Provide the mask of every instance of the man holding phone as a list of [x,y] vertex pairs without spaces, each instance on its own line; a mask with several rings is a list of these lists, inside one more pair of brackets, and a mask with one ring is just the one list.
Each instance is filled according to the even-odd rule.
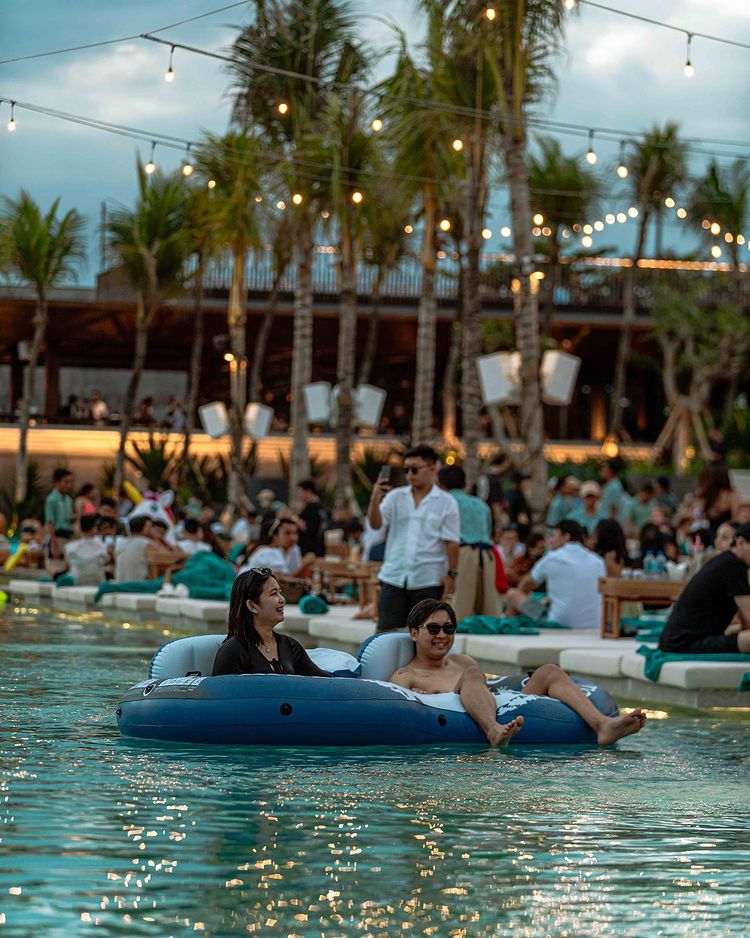
[[455,592],[460,540],[460,516],[455,499],[435,484],[438,456],[434,449],[424,444],[408,449],[404,455],[404,468],[407,484],[393,488],[381,475],[374,486],[368,510],[368,521],[375,531],[387,526],[385,557],[379,576],[381,586],[379,604],[378,632],[404,628],[410,610],[423,599],[448,599]]

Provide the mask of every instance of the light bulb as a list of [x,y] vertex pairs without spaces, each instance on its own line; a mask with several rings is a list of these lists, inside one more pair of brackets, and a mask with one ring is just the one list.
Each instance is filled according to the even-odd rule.
[[711,253],[714,258],[718,258],[721,257],[722,251],[721,247],[717,245],[713,245],[711,249]]
[[286,209],[286,204],[283,200],[279,200],[276,204],[277,209],[278,209],[282,211]]
[[628,176],[628,169],[622,162],[617,166],[616,172],[619,178],[623,179]]
[[694,74],[694,68],[691,61],[691,48],[692,36],[689,32],[687,35],[686,60],[683,70],[684,74],[688,78],[692,78]]
[[597,161],[597,156],[595,152],[591,149],[589,149],[586,154],[585,158],[587,162],[591,165],[595,165]]
[[541,234],[545,237],[550,237],[552,233],[550,228],[548,226],[544,226],[541,230]]
[[168,68],[165,74],[164,78],[167,83],[173,82],[175,76],[173,68],[173,64],[174,46],[171,46],[169,59],[169,63]]
[[187,162],[183,162],[182,169],[182,174],[187,177],[191,175],[193,171],[193,167],[192,164],[186,161]]
[[504,226],[501,230],[501,235],[506,238],[511,236],[511,231],[510,227],[506,226]]
[[482,235],[483,239],[488,240],[492,237],[492,233],[491,229],[485,227],[482,231]]
[[292,200],[293,204],[298,205],[302,204],[303,200],[302,194],[298,193],[293,193]]
[[444,218],[440,220],[439,225],[440,229],[444,232],[448,232],[451,228],[451,222],[448,218]]
[[277,110],[279,114],[283,116],[288,113],[289,107],[287,103],[282,101],[277,106]]
[[665,198],[664,203],[667,208],[673,208],[675,205],[675,201],[672,197],[669,197]]
[[566,228],[567,229],[563,229],[562,234],[562,238],[566,239],[570,238],[571,234],[570,230]]
[[214,179],[210,179],[209,181],[208,179],[207,187],[212,190],[216,187],[216,182]]
[[414,233],[413,232],[413,226],[409,225],[404,226],[404,232],[408,234]]
[[151,158],[147,163],[144,168],[145,173],[149,175],[153,174],[156,168],[155,164]]
[[326,220],[330,217],[330,213],[328,210],[325,210],[321,211],[321,217],[325,220]]
[[576,0],[564,0],[564,5],[567,11],[572,11],[576,8]]
[[494,21],[496,17],[496,10],[492,6],[488,6],[486,9],[484,14],[487,20]]
[[677,209],[677,216],[682,219],[686,218],[688,213],[687,213],[686,209],[685,209],[681,207]]
[[608,213],[605,217],[605,222],[610,225],[615,223],[615,217],[612,213]]
[[581,225],[577,223],[574,223],[572,227],[573,231],[577,233],[581,232]]
[[536,226],[532,228],[532,235],[535,237],[540,237],[542,232],[541,233],[541,228],[537,226]]
[[629,217],[634,218],[638,217],[639,213],[637,208],[633,206],[631,206],[628,210],[627,215],[628,213]]
[[737,244],[742,245],[745,243],[745,238],[742,234],[738,234],[736,239],[737,243]]
[[464,145],[463,140],[457,138],[452,141],[452,146],[455,151],[459,152],[463,149]]
[[378,132],[382,130],[383,124],[382,119],[376,118],[372,121],[371,126],[373,131]]
[[364,197],[361,191],[355,190],[351,195],[351,201],[355,204],[360,204],[363,200]]
[[590,235],[592,234],[594,229],[593,229],[592,225],[588,224],[583,225],[583,230],[584,234]]
[[711,224],[707,219],[703,219],[701,223],[703,229],[706,230],[710,229],[711,225]]
[[623,212],[621,212],[616,215],[617,222],[621,223],[625,223],[627,220],[627,215]]
[[537,212],[533,215],[532,222],[537,226],[541,226],[544,221],[544,217],[542,213]]
[[724,234],[724,239],[726,243],[732,243],[734,239],[732,233],[728,232]]
[[717,235],[721,232],[721,227],[718,222],[714,222],[710,224],[710,230],[713,235]]
[[7,125],[7,130],[12,133],[16,131],[16,123],[14,114],[15,102],[11,102],[11,112],[9,121]]
[[585,248],[590,248],[593,244],[593,238],[589,235],[584,235],[581,240],[581,245]]
[[604,230],[604,223],[600,220],[596,220],[593,227],[596,231],[600,231]]
[[260,195],[256,195],[255,197],[255,201],[256,203],[260,203],[263,201],[263,197]]

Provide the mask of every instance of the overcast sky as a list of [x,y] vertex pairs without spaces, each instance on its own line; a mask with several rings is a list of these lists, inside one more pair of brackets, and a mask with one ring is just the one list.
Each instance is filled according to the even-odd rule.
[[[750,51],[696,39],[693,44],[694,78],[684,78],[685,38],[678,34],[582,5],[568,26],[565,55],[559,61],[559,89],[544,111],[548,117],[587,125],[639,130],[670,119],[678,121],[684,136],[749,142],[736,152],[750,157],[750,95],[747,84]],[[163,81],[169,49],[136,39],[119,45],[0,66],[0,96],[140,128],[196,139],[202,130],[223,131],[228,121],[227,80],[220,61],[176,51],[174,83]],[[93,245],[102,200],[130,203],[135,195],[135,145],[129,140],[18,109],[16,134],[6,132],[9,110],[6,102],[0,108],[0,194],[15,196],[23,186],[45,207],[59,194],[63,208],[74,206],[87,216]],[[149,31],[221,5],[221,0],[33,0],[1,0],[0,59]],[[746,0],[610,0],[613,6],[673,23],[684,28],[750,42],[750,2]],[[418,44],[422,25],[409,0],[380,0],[376,3],[359,2],[363,33],[380,51],[388,47],[393,37],[383,19],[391,19]],[[227,48],[243,18],[243,7],[162,33],[164,38],[215,50]],[[664,249],[686,250],[696,245],[693,232],[673,215],[665,228]],[[632,222],[604,231],[594,246],[615,245],[619,251],[630,251],[636,228]],[[616,194],[617,144],[598,143],[599,165]],[[495,231],[508,222],[500,194],[493,199],[489,225]],[[564,148],[571,153],[585,151],[585,140],[561,136]],[[98,268],[98,254],[95,249],[81,281],[91,283]],[[156,151],[164,167],[180,165],[177,151]],[[614,194],[599,214],[626,205]],[[691,167],[698,173],[708,157],[694,156]],[[498,249],[501,242],[494,237],[487,247]],[[722,153],[735,152],[715,145]]]

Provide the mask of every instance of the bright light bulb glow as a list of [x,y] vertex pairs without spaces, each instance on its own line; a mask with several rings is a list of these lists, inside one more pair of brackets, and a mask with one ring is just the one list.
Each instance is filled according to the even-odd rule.
[[439,228],[444,232],[450,231],[451,227],[451,221],[446,218],[442,218],[439,223]]
[[292,197],[292,201],[295,205],[299,205],[303,203],[303,198],[302,194],[298,193],[294,193]]
[[576,8],[576,0],[564,0],[564,5],[567,11],[572,11]]
[[597,155],[593,149],[589,149],[586,154],[585,159],[589,165],[595,165],[597,162]]
[[619,178],[625,179],[628,175],[628,170],[626,166],[622,163],[617,166],[616,172]]
[[488,240],[492,237],[492,233],[491,229],[485,227],[482,231],[482,235],[483,239]]
[[182,166],[182,174],[187,177],[191,175],[193,171],[193,167],[191,163],[186,161]]
[[617,222],[621,223],[625,223],[627,220],[627,215],[623,212],[621,212],[616,215]]
[[357,190],[352,193],[351,197],[351,201],[355,204],[360,204],[363,200],[364,196],[361,192]]
[[542,235],[546,237],[550,237],[552,232],[551,233],[551,229],[547,226],[546,226],[541,229],[541,231]]
[[210,179],[209,181],[208,179],[207,187],[212,190],[216,187],[216,182],[214,179]]
[[631,206],[628,210],[627,214],[632,218],[637,218],[639,214],[637,207]]
[[277,106],[277,110],[279,114],[283,116],[288,113],[289,107],[287,103],[282,101]]
[[703,229],[706,230],[710,229],[711,225],[709,221],[705,218],[701,223]]
[[728,232],[724,234],[724,239],[726,243],[732,243],[734,240],[733,235]]
[[721,227],[718,222],[713,222],[710,226],[710,230],[713,235],[717,235],[721,232]]
[[713,245],[711,249],[711,255],[715,258],[721,257],[722,251],[721,247],[717,245]]
[[175,75],[171,65],[165,73],[164,80],[168,83],[173,83]]
[[596,220],[593,227],[597,231],[602,231],[605,227],[603,222],[600,220]]
[[320,213],[322,218],[327,220],[330,216],[330,212],[328,210],[324,210]]
[[681,207],[679,208],[678,208],[676,213],[678,217],[682,219],[686,218],[688,213],[687,213],[686,209],[685,209]]
[[149,159],[149,162],[145,165],[144,170],[149,176],[155,172],[156,167],[153,161]]
[[589,224],[585,224],[583,227],[583,232],[587,235],[591,235],[593,232],[593,226]]
[[406,225],[404,229],[405,233],[409,234],[413,233],[413,226],[409,225]]
[[256,203],[260,203],[263,201],[263,197],[260,195],[256,195],[255,197],[255,201]]
[[613,224],[616,220],[614,215],[610,213],[608,213],[605,217],[605,222],[608,224]]
[[510,227],[506,226],[504,226],[501,230],[501,235],[506,238],[511,236],[511,231]]
[[463,149],[464,145],[463,141],[459,138],[457,138],[452,141],[452,146],[455,151],[459,152]]
[[675,202],[673,198],[672,197],[669,197],[665,198],[664,203],[667,208],[672,208],[675,206]]
[[745,243],[745,238],[742,234],[738,234],[736,239],[737,243],[737,244],[742,245]]
[[532,230],[532,235],[536,237],[540,237],[542,232],[541,233],[541,228],[537,226],[534,226]]
[[572,226],[574,232],[578,233],[582,230],[580,224],[576,223]]
[[684,74],[687,78],[693,78],[695,70],[691,62],[689,60],[685,65],[683,70]]
[[572,232],[568,229],[563,229],[562,234],[562,238],[566,239],[570,238]]
[[534,224],[538,226],[542,225],[544,221],[544,217],[542,213],[535,213],[532,220],[533,220]]
[[589,248],[593,245],[593,241],[592,237],[588,235],[584,235],[582,239],[581,238],[581,243],[584,248]]
[[276,204],[277,209],[278,209],[282,211],[286,209],[286,204],[283,200],[279,200]]
[[485,9],[485,17],[490,21],[494,21],[496,17],[496,10],[490,6]]
[[372,121],[371,126],[373,131],[378,132],[382,130],[383,124],[382,119],[376,118]]

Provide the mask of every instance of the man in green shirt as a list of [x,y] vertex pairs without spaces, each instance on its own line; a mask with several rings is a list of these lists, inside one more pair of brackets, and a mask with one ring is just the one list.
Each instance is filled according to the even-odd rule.
[[627,521],[627,509],[630,499],[619,478],[619,473],[622,468],[622,461],[616,458],[607,460],[601,468],[601,477],[603,486],[600,509],[605,518],[615,518],[624,529]]
[[646,482],[642,486],[636,498],[632,500],[629,506],[627,516],[628,522],[629,534],[634,537],[638,537],[644,526],[650,522],[652,508],[659,504],[654,497],[654,487],[652,483]]
[[53,556],[62,556],[62,546],[59,539],[68,540],[73,536],[73,500],[71,495],[73,488],[73,475],[68,469],[58,468],[53,472],[53,488],[45,500],[44,515],[45,525],[50,536]]

